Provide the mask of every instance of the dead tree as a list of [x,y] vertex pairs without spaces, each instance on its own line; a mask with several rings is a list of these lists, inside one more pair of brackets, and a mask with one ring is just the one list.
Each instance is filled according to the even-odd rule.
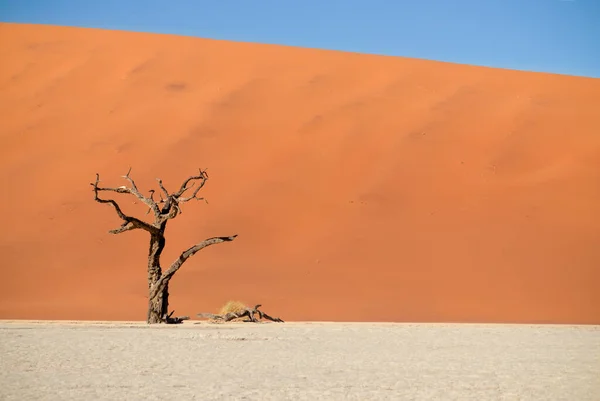
[[[99,174],[96,174],[96,181],[92,183],[95,201],[112,205],[123,222],[119,228],[108,231],[112,234],[119,234],[127,231],[139,229],[146,231],[150,236],[150,242],[147,266],[149,299],[147,317],[147,323],[178,323],[190,317],[173,318],[168,314],[169,282],[173,276],[189,258],[201,250],[211,245],[232,241],[238,236],[236,235],[225,237],[213,237],[196,244],[181,253],[177,259],[173,261],[167,270],[163,271],[160,258],[165,246],[165,230],[168,221],[175,218],[182,213],[181,204],[193,200],[205,200],[196,196],[208,179],[206,171],[200,169],[198,174],[188,177],[182,184],[177,192],[170,193],[165,187],[161,179],[157,179],[161,193],[159,201],[154,199],[154,190],[149,190],[150,196],[145,196],[140,193],[134,181],[130,176],[131,168],[124,177],[130,185],[115,188],[99,187]],[[154,216],[154,223],[148,223],[142,220],[125,214],[115,200],[109,199],[101,199],[98,194],[101,191],[132,195],[148,207],[148,213],[153,212]],[[187,192],[190,196],[184,196]]]
[[275,322],[283,323],[283,320],[279,318],[269,316],[269,315],[259,310],[259,308],[263,305],[259,304],[252,308],[245,308],[239,311],[231,312],[222,315],[207,313],[198,313],[197,315],[198,317],[207,318],[215,320],[219,320],[227,322],[240,318],[247,317],[249,322],[257,322],[259,321],[255,318],[255,314],[258,314],[259,319],[266,319]]

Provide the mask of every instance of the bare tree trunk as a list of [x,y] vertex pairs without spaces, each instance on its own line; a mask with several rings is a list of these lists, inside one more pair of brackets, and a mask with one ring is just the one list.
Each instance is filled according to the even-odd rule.
[[148,259],[148,280],[149,302],[147,316],[147,323],[160,323],[168,312],[168,284],[163,291],[152,293],[152,287],[159,281],[162,276],[162,269],[160,265],[160,257],[165,246],[164,227],[161,227],[159,233],[151,235]]
[[162,274],[162,271],[160,263],[160,257],[162,253],[166,243],[164,235],[162,231],[158,233],[151,235],[150,242],[149,252],[148,257],[148,286],[149,288],[159,280]]
[[167,282],[162,292],[162,311],[164,319],[162,320],[166,319],[167,313],[168,315],[169,299],[169,283]]
[[168,314],[168,299],[169,295],[168,290],[168,283],[164,289],[153,294],[151,292],[149,299],[147,323],[151,324],[156,323],[160,323],[165,321]]

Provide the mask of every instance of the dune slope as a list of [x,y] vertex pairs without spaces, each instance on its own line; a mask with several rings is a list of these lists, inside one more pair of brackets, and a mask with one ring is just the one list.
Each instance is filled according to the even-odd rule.
[[[186,204],[183,215],[169,224],[165,264],[190,245],[210,236],[240,234],[236,241],[202,250],[171,281],[171,306],[181,315],[214,310],[231,298],[264,305],[265,311],[289,320],[519,322],[600,323],[600,80],[475,67],[428,61],[171,36],[47,26],[0,24],[0,98],[1,128],[0,173],[4,227],[0,234],[4,287],[0,295],[0,318],[145,319],[147,238],[144,232],[131,231],[115,236],[106,233],[121,224],[113,209],[94,202],[90,185],[97,171],[106,186],[120,186],[129,167],[141,190],[155,189],[158,176],[170,189],[199,168],[207,168],[211,176],[203,192],[209,203]],[[145,210],[126,197],[117,197],[126,211],[144,216]]]

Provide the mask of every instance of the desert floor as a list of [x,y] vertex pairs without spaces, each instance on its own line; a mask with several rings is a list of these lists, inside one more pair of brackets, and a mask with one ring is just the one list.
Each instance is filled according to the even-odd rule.
[[600,328],[596,326],[351,323],[218,324],[190,321],[178,326],[148,326],[143,323],[53,322],[3,321],[0,325],[0,399],[5,400],[164,400],[168,399],[229,400],[380,400],[554,400],[577,401],[597,400],[600,393]]

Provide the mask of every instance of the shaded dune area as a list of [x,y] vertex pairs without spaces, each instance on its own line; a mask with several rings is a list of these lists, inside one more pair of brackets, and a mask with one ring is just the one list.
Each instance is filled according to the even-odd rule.
[[[163,35],[22,24],[0,24],[0,114],[1,123],[0,176],[4,193],[0,200],[5,226],[1,233],[3,289],[0,293],[0,318],[145,320],[147,300],[146,261],[149,240],[143,231],[107,234],[122,223],[109,205],[95,204],[90,185],[98,171],[104,186],[120,186],[129,167],[140,190],[158,189],[155,180],[159,176],[171,190],[199,168],[208,168],[210,178],[201,193],[209,202],[188,203],[168,228],[164,264],[170,263],[182,250],[207,237],[238,234],[236,241],[207,248],[188,261],[171,282],[171,307],[181,314],[215,311],[230,298],[264,305],[264,309],[286,320],[561,323],[600,323],[600,79],[485,68],[430,61]],[[144,217],[145,209],[131,197],[116,195],[125,212]]]

